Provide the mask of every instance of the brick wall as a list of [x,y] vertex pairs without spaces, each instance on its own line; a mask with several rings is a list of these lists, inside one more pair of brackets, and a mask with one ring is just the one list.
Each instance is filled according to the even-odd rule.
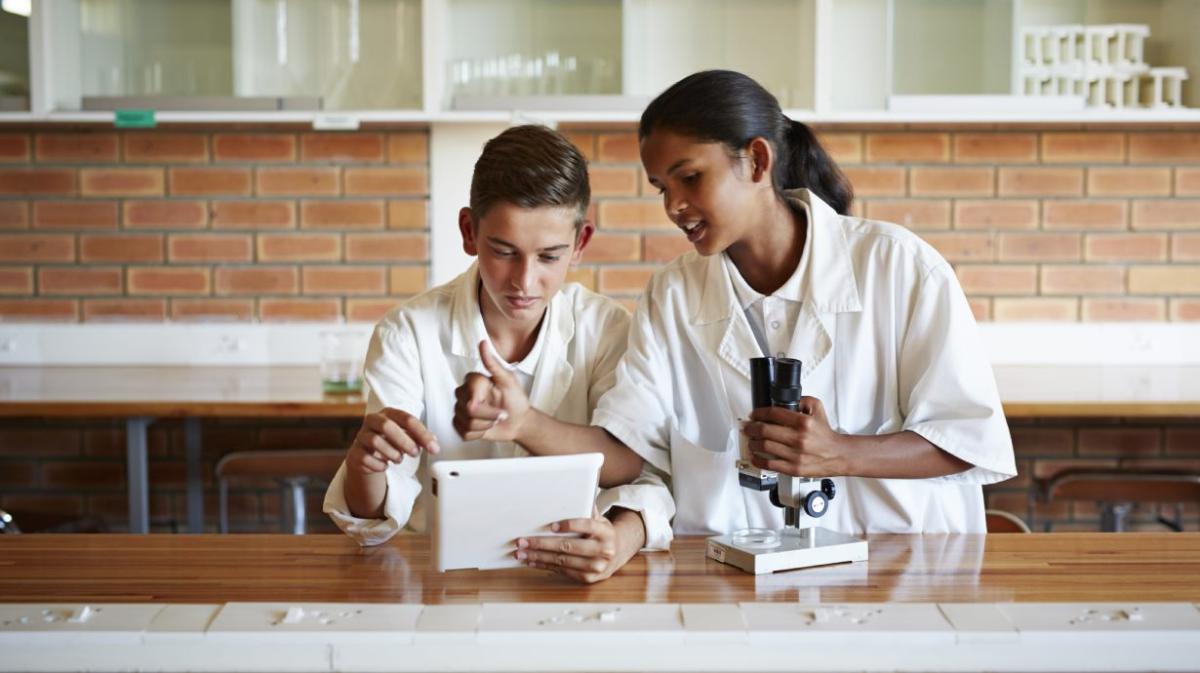
[[[374,319],[399,298],[421,291],[428,281],[428,139],[424,130],[383,128],[354,133],[318,133],[286,127],[190,127],[128,133],[58,126],[0,128],[0,320],[289,320]],[[867,128],[842,126],[820,127],[821,137],[857,187],[857,213],[903,224],[922,234],[954,264],[980,320],[1200,321],[1200,127],[1023,127]],[[0,423],[0,507],[101,516],[117,529],[124,526],[123,424],[103,419],[65,423],[30,419]],[[574,279],[631,304],[653,269],[689,247],[668,221],[638,162],[636,138],[629,128],[564,128],[592,162],[593,215],[600,229]],[[1021,478],[988,489],[990,503],[1024,515],[1029,479],[1068,465],[1162,464],[1200,469],[1200,429],[1194,418],[1154,425],[1118,419],[1100,425],[1068,420],[1013,423]],[[242,448],[347,446],[358,423],[315,421],[304,425],[266,419],[205,422],[207,473],[222,453]],[[184,520],[182,429],[167,419],[152,427],[151,512],[156,530],[170,530]],[[239,530],[275,530],[279,496],[265,484],[250,484],[233,492],[234,527]],[[1093,528],[1098,516],[1093,506],[1056,506],[1045,513],[1061,528]],[[210,527],[215,527],[215,488],[209,488]],[[1197,529],[1197,510],[1190,508],[1188,526]],[[318,514],[315,527],[330,529]]]

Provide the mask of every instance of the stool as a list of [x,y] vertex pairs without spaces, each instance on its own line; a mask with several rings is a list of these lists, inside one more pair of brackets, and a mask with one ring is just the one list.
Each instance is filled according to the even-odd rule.
[[219,493],[219,532],[228,534],[228,483],[231,478],[273,478],[281,485],[284,510],[290,517],[284,517],[285,525],[284,530],[299,535],[305,534],[306,507],[304,498],[306,486],[313,481],[326,482],[333,477],[345,457],[345,449],[318,450],[244,451],[227,454],[217,463],[216,470]]
[[1015,515],[1006,511],[995,509],[985,509],[986,530],[988,534],[997,533],[1030,533],[1031,529],[1026,525],[1024,521]]
[[[1036,495],[1042,503],[1049,504],[1055,499],[1097,502],[1101,508],[1101,530],[1105,532],[1120,532],[1125,530],[1126,518],[1135,504],[1173,504],[1177,506],[1186,502],[1200,502],[1200,473],[1182,470],[1125,468],[1104,469],[1072,468],[1059,472],[1047,479],[1035,480]],[[1159,521],[1172,530],[1182,530],[1181,516],[1177,514],[1177,522],[1160,517]],[[1031,506],[1031,521],[1035,509]]]

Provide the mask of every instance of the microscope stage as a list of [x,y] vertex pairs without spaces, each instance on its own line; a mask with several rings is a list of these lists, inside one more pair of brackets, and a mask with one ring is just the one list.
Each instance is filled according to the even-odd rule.
[[788,570],[848,562],[868,560],[867,540],[816,527],[804,529],[787,529],[779,532],[779,542],[771,546],[734,544],[732,534],[708,538],[707,557],[757,575]]

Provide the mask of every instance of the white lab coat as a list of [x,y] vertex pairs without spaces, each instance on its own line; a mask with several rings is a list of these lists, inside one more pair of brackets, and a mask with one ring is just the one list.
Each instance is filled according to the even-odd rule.
[[[981,486],[1016,475],[1011,440],[989,363],[981,347],[974,319],[952,269],[936,251],[909,231],[892,224],[841,216],[808,190],[794,190],[788,198],[807,214],[809,250],[798,269],[801,310],[786,355],[802,360],[802,393],[821,399],[833,428],[842,433],[871,435],[911,430],[974,467],[958,475],[922,480],[835,478],[838,493],[818,525],[853,534],[881,532],[985,532]],[[691,251],[655,273],[635,312],[628,349],[618,368],[616,385],[601,400],[592,419],[668,475],[678,510],[673,524],[676,534],[719,534],[746,527],[782,527],[782,510],[771,505],[766,494],[739,487],[735,462],[739,455],[739,420],[751,413],[749,359],[762,354],[734,292],[727,267],[720,254],[705,258]]]
[[[344,495],[345,463],[341,466],[327,490],[323,509],[341,529],[364,545],[380,544],[402,529],[423,533],[429,526],[429,460],[473,459],[530,455],[515,442],[463,441],[453,427],[455,391],[469,372],[486,372],[478,355],[478,343],[488,338],[478,303],[479,280],[476,264],[445,285],[430,290],[396,307],[376,326],[366,358],[364,375],[369,389],[366,413],[374,413],[387,406],[418,416],[438,440],[441,450],[436,456],[406,457],[399,463],[390,465],[385,472],[388,486],[383,519],[360,519],[350,514]],[[626,346],[629,317],[623,306],[569,282],[551,299],[542,326],[540,356],[534,368],[530,404],[562,421],[587,425],[598,400],[614,383],[614,370]],[[641,513],[647,533],[646,549],[667,549],[672,536],[669,521],[674,512],[672,497],[661,479],[648,468],[633,484],[600,491],[596,503],[602,514],[615,505]]]

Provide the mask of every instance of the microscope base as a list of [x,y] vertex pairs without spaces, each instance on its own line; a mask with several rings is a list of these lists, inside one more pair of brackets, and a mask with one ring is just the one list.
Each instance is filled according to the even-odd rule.
[[707,557],[756,575],[808,567],[867,560],[868,552],[866,540],[821,528],[781,530],[780,542],[772,547],[754,547],[734,545],[731,534],[708,538]]

